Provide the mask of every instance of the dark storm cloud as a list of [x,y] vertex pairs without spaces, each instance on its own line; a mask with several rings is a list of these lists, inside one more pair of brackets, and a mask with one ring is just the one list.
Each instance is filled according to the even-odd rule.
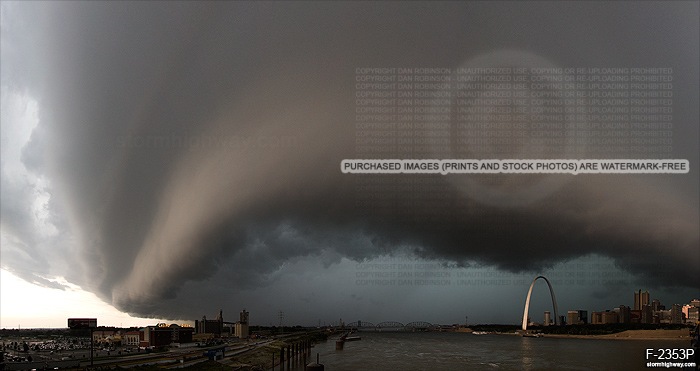
[[[354,157],[354,69],[361,66],[457,66],[480,53],[501,49],[527,49],[564,65],[674,65],[681,74],[697,77],[697,18],[689,18],[680,3],[659,7],[647,2],[633,7],[616,4],[518,4],[395,4],[169,3],[76,3],[33,4],[41,16],[31,40],[38,44],[27,57],[33,61],[31,87],[41,106],[40,132],[24,150],[23,160],[28,168],[45,171],[66,212],[66,220],[80,249],[71,278],[122,310],[143,315],[195,315],[165,306],[195,282],[203,282],[224,270],[230,292],[269,285],[276,270],[294,258],[322,258],[327,267],[346,257],[359,261],[398,251],[459,264],[475,262],[513,271],[533,270],[594,252],[611,257],[628,270],[661,284],[695,286],[692,271],[698,264],[698,188],[692,174],[697,168],[697,98],[697,85],[678,81],[678,96],[690,96],[677,117],[679,158],[689,158],[692,168],[690,176],[659,177],[650,182],[647,176],[580,176],[567,180],[525,205],[499,205],[476,196],[443,176],[436,181],[444,191],[442,209],[420,204],[400,213],[357,207],[356,177],[340,174],[339,161]],[[397,202],[411,200],[420,194],[407,192],[394,195]],[[495,177],[503,183],[518,181]]]

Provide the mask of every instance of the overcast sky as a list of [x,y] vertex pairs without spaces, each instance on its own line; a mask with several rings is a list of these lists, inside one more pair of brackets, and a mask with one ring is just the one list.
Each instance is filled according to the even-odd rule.
[[[1,81],[1,268],[10,274],[53,293],[84,290],[118,311],[140,317],[193,320],[223,310],[227,320],[246,307],[254,324],[278,324],[281,310],[286,324],[330,323],[336,320],[462,322],[518,323],[529,282],[540,272],[554,278],[560,309],[601,310],[632,303],[632,290],[645,289],[668,306],[700,296],[696,270],[699,265],[698,110],[698,2],[585,3],[567,2],[424,3],[100,2],[1,2],[2,72]],[[357,185],[368,178],[340,173],[340,160],[355,157],[355,72],[357,67],[455,67],[507,57],[513,65],[539,63],[564,67],[672,67],[674,76],[673,157],[690,161],[689,175],[535,176],[522,183],[505,174],[496,193],[463,178],[434,176],[444,195],[438,205],[417,201],[408,209],[358,207]],[[393,271],[443,276],[450,284],[376,285],[362,280]],[[16,326],[8,321],[9,301],[16,307],[29,300],[2,278],[2,327]],[[23,327],[40,326],[32,318],[55,319],[55,327],[65,326],[65,317],[47,312],[26,316]],[[548,308],[545,288],[537,286],[533,314]],[[394,194],[397,204],[423,199],[416,191]],[[459,281],[476,277],[499,281]]]

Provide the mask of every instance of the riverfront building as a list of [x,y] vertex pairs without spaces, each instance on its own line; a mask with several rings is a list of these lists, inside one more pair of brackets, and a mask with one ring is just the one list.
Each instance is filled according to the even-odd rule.
[[699,322],[700,322],[700,307],[689,307],[691,308],[687,308],[687,312],[685,315],[687,324],[695,324]]
[[643,305],[640,312],[641,316],[641,323],[645,324],[649,324],[653,323],[653,313],[651,305],[645,305],[647,304]]
[[586,310],[569,310],[567,313],[567,324],[570,325],[574,325],[587,324],[588,322],[588,315]]
[[630,307],[624,305],[620,305],[618,308],[618,317],[619,323],[630,323],[631,321],[631,312]]
[[684,320],[684,316],[682,311],[682,307],[678,304],[673,304],[671,308],[671,314],[670,312],[671,319],[671,323],[674,324],[680,324],[685,322]]
[[592,312],[591,317],[591,324],[615,324],[619,322],[618,313],[615,311],[610,311],[606,310],[601,312]]
[[700,299],[694,299],[690,301],[690,303],[682,306],[682,313],[685,318],[685,322],[692,325],[697,324],[700,320]]
[[646,291],[642,292],[641,289],[634,293],[634,305],[633,310],[642,310],[644,305],[650,305],[650,295],[648,291]]

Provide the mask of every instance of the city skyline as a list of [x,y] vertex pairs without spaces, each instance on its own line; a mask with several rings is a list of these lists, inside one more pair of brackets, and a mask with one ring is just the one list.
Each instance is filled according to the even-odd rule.
[[[172,319],[136,318],[126,315],[107,305],[92,295],[81,290],[77,287],[73,287],[73,298],[80,298],[82,311],[75,311],[72,307],[64,308],[58,308],[66,317],[83,318],[92,318],[98,313],[103,314],[98,319],[98,326],[124,328],[150,326],[160,323],[175,323],[197,327],[196,322],[202,317]],[[35,328],[66,328],[59,318],[55,317],[51,319],[31,317],[22,316],[21,313],[26,311],[27,305],[18,305],[11,308],[4,306],[5,310],[9,309],[10,316],[4,315],[0,325],[0,329]],[[626,306],[629,310],[634,308],[634,302],[641,289],[632,291],[635,297],[628,303],[621,299],[617,305],[612,301],[602,307],[591,308],[579,306],[577,310],[587,311],[591,316],[598,311],[604,312],[613,309],[618,310],[618,305]],[[291,323],[284,321],[284,326],[295,326],[299,325],[313,327],[320,324],[327,325],[337,325],[341,320],[330,314],[325,314],[325,319],[318,318],[318,322],[306,320],[305,322]],[[26,290],[37,288],[2,270],[3,279],[12,283],[12,287]],[[371,314],[363,318],[353,318],[352,313],[345,322],[349,323],[358,320],[379,322],[389,320],[395,320],[395,318],[374,318]],[[533,306],[537,308],[546,308],[552,304],[540,297],[539,303],[532,302]],[[694,297],[683,301],[671,303],[666,305],[679,305],[683,306],[699,299]],[[268,321],[254,322],[253,325],[268,326],[277,326],[278,323]],[[455,319],[455,321],[437,321],[433,323],[442,325],[463,323]],[[566,317],[566,313],[574,307],[559,308],[559,315]],[[479,322],[479,315],[471,318],[476,321],[470,324],[488,324],[491,322]],[[538,321],[532,319],[535,312],[530,309],[528,317],[531,321],[537,323]],[[516,324],[516,322],[500,321],[491,324]],[[402,322],[409,322],[406,318],[413,317],[404,317]],[[19,322],[15,325],[6,325],[13,322]],[[520,308],[512,308],[515,313]],[[413,318],[413,320],[427,320],[425,319]],[[209,309],[210,317],[214,312]],[[52,300],[45,297],[41,300]],[[11,295],[5,294],[5,297],[11,297]],[[654,295],[654,301],[659,300]],[[662,294],[662,298],[668,296]],[[24,326],[21,325],[24,319]],[[439,312],[436,317],[440,316]]]
[[[519,323],[529,283],[540,274],[551,280],[562,312],[585,307],[590,313],[630,302],[630,293],[643,287],[667,305],[685,303],[698,295],[696,272],[700,263],[699,96],[698,3],[479,2],[409,3],[149,3],[1,2],[1,67],[0,286],[0,327],[64,324],[67,317],[97,317],[101,323],[196,320],[213,309],[249,310],[258,325],[276,324],[281,310],[289,323],[313,325],[338,318],[459,323],[466,317],[481,323]],[[340,161],[352,159],[486,159],[530,158],[563,159],[648,158],[688,160],[688,174],[343,174]],[[454,78],[513,78],[510,94],[532,93],[531,100],[503,105],[513,110],[532,109],[526,115],[464,116],[458,111],[490,110],[492,101],[457,99],[457,94],[495,95],[492,84],[458,88],[439,83]],[[606,117],[605,79],[621,78],[619,93],[622,115]],[[403,122],[382,122],[381,110],[414,108],[422,110]],[[399,71],[423,84],[407,91],[380,83],[400,77]],[[535,285],[530,313],[542,313],[548,306],[544,288]],[[411,104],[383,106],[382,95],[414,94]],[[452,96],[456,99],[431,100],[423,95]],[[631,106],[654,111],[623,113]],[[472,67],[489,67],[488,72],[466,72]],[[427,115],[447,108],[453,115]],[[409,137],[410,145],[393,145]]]

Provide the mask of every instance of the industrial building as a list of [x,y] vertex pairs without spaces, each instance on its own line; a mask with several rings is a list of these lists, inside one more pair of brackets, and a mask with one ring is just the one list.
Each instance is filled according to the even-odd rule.
[[195,330],[196,334],[212,334],[216,336],[221,336],[224,331],[224,327],[223,314],[221,308],[215,320],[208,320],[204,315],[201,320],[195,320]]
[[249,314],[245,309],[240,312],[239,321],[235,323],[235,331],[234,335],[239,338],[247,338],[249,335]]
[[222,309],[220,310],[215,320],[208,320],[204,315],[201,320],[195,320],[195,333],[199,339],[214,337],[218,337],[226,335],[231,336],[235,336],[239,338],[247,338],[249,335],[249,313],[244,308],[239,315],[239,321],[235,322],[224,322]]

